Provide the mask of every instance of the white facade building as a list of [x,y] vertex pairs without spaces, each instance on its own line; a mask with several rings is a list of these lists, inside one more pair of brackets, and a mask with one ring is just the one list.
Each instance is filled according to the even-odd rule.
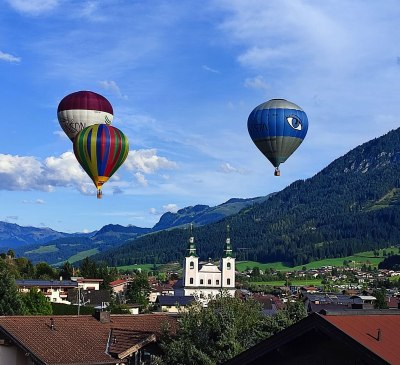
[[175,296],[193,296],[197,299],[205,304],[211,299],[225,292],[233,297],[235,293],[235,260],[233,253],[229,235],[229,225],[228,232],[224,248],[224,254],[220,261],[218,266],[212,263],[210,259],[207,263],[201,265],[196,252],[196,248],[193,234],[189,239],[186,257],[184,259],[183,269],[184,268],[182,285],[175,288]]

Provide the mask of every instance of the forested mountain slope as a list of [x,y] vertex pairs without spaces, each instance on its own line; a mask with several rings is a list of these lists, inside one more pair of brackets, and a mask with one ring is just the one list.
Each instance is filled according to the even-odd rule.
[[[248,207],[238,213],[218,222],[197,228],[195,234],[199,256],[204,259],[220,257],[225,239],[226,224],[231,225],[231,238],[238,257],[245,251],[248,259],[265,262],[274,261],[285,261],[297,265],[321,258],[346,256],[356,252],[400,243],[400,128],[357,147],[345,155],[336,160],[310,179],[295,182],[263,203]],[[119,265],[155,261],[162,262],[181,260],[185,252],[188,233],[181,228],[147,235],[126,243],[115,249],[95,257],[99,260],[106,260],[111,265]]]

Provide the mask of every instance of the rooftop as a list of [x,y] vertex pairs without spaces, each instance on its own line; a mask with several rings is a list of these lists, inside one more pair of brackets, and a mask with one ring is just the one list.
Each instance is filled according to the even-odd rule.
[[[113,351],[120,351],[116,344],[121,344],[122,353],[133,351],[135,347],[154,341],[153,335],[157,337],[161,334],[163,324],[168,324],[173,332],[176,330],[176,318],[161,313],[159,314],[127,315],[111,315],[109,322],[103,323],[92,316],[85,315],[79,316],[14,316],[0,317],[0,337],[18,344],[26,354],[39,364],[54,365],[66,365],[113,364],[117,363]],[[107,348],[111,334],[113,334],[114,345]]]

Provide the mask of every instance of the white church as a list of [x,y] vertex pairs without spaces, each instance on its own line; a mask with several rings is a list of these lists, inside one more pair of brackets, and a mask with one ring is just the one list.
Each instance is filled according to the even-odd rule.
[[210,261],[204,264],[199,263],[199,258],[196,252],[196,247],[194,237],[191,229],[191,235],[188,242],[187,254],[184,259],[183,270],[183,279],[180,285],[175,286],[174,291],[174,296],[193,296],[205,305],[211,298],[215,298],[223,292],[228,294],[233,297],[235,293],[235,260],[233,253],[229,235],[229,225],[227,228],[227,237],[225,242],[223,258],[221,258],[218,266]]

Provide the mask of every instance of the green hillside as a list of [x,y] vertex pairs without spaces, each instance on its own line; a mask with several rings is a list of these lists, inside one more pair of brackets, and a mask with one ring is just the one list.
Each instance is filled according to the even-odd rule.
[[[231,228],[231,237],[234,247],[244,249],[247,259],[264,263],[273,262],[286,262],[293,266],[303,265],[321,259],[350,256],[358,252],[387,247],[400,243],[400,214],[398,194],[400,187],[400,128],[355,148],[345,155],[339,158],[310,179],[297,181],[260,204],[250,206],[219,222],[196,228],[194,232],[199,256],[204,259],[220,257],[226,236],[225,232],[227,223]],[[156,261],[161,262],[180,261],[185,253],[188,231],[183,229],[174,229],[144,236],[107,252],[93,257],[99,260],[105,260],[112,266]]]

